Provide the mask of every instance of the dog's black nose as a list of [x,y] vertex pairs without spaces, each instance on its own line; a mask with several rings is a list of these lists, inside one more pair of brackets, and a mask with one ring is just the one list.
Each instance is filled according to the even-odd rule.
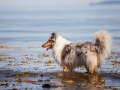
[[41,46],[44,47],[44,45]]

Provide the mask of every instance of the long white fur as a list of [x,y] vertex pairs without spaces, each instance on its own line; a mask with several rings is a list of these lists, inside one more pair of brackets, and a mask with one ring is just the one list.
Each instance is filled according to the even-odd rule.
[[61,54],[63,49],[65,45],[72,43],[70,42],[59,35],[57,35],[55,44],[53,48],[54,59],[61,65]]
[[[95,69],[96,72],[98,67],[99,68],[101,66],[105,59],[108,55],[109,54],[111,49],[111,45],[112,39],[109,33],[105,30],[101,30],[97,32],[96,31],[95,37],[93,41],[94,42],[90,42],[93,44],[88,44],[87,48],[82,47],[81,49],[83,50],[79,51],[79,47],[76,51],[76,45],[81,46],[87,42],[81,42],[73,44],[59,35],[57,33],[56,37],[56,41],[54,46],[52,50],[53,50],[54,58],[62,67],[63,61],[61,57],[62,51],[65,45],[70,45],[71,48],[72,46],[72,52],[67,56],[66,57],[64,61],[64,63],[69,65],[69,63],[72,67],[72,70],[78,67],[80,67],[84,66],[87,70],[88,72],[93,73]],[[76,53],[79,52],[85,54],[84,56],[80,55],[82,56],[76,57]],[[87,54],[84,53],[87,52]]]

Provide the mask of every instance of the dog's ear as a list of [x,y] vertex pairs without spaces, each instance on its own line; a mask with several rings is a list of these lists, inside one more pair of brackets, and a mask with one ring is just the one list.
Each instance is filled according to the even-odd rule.
[[53,36],[57,34],[54,32],[50,34]]
[[53,32],[52,34],[51,32],[51,36],[54,38],[55,38],[57,33]]

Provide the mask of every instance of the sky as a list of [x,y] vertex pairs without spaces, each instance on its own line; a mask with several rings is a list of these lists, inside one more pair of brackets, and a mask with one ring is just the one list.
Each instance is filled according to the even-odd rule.
[[57,9],[78,9],[85,6],[89,5],[89,3],[95,3],[100,1],[102,0],[0,0],[0,10],[40,10],[38,9],[42,10]]

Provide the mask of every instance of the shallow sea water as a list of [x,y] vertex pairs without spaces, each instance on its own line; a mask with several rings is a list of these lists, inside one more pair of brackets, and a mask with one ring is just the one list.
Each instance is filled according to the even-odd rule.
[[[80,90],[81,89],[96,90],[103,89],[107,90],[112,89],[116,89],[114,90],[120,89],[120,69],[119,71],[120,65],[120,36],[120,6],[114,6],[112,7],[108,6],[104,7],[96,6],[88,6],[90,7],[82,8],[79,10],[70,10],[66,11],[62,10],[38,11],[0,11],[0,89],[20,89],[46,90],[42,86],[47,83],[49,83],[51,88],[46,88],[52,90],[71,90],[76,89]],[[55,62],[52,55],[52,51],[47,51],[43,48],[41,46],[50,36],[52,32],[55,32],[72,42],[91,41],[93,40],[95,32],[102,29],[108,30],[111,34],[113,38],[113,42],[112,49],[111,53],[103,65],[99,70],[100,74],[94,75],[85,74],[85,69],[80,68],[71,73],[66,73],[62,72],[62,68]]]

